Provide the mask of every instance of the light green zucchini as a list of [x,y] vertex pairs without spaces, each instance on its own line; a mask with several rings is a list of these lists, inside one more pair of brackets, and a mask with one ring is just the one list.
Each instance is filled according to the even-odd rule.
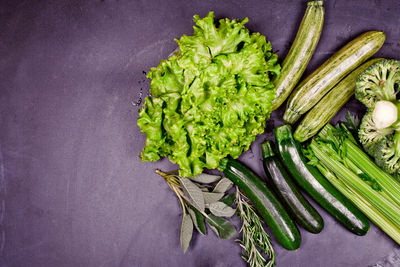
[[284,102],[300,79],[308,64],[319,41],[319,40],[323,26],[324,18],[324,14],[323,1],[311,1],[307,3],[307,7],[294,41],[289,51],[282,64],[281,73],[274,82],[276,90],[276,97],[272,104],[272,110],[276,109]]
[[360,35],[344,46],[298,85],[290,96],[287,105],[283,120],[287,123],[293,124],[305,113],[309,110],[334,86],[343,78],[358,66],[378,51],[384,43],[385,35],[382,31],[370,31]]
[[341,108],[354,94],[356,81],[358,77],[363,71],[376,62],[383,58],[375,58],[364,63],[349,74],[336,85],[309,111],[300,123],[294,133],[294,138],[300,142],[304,142],[313,136],[334,117]]

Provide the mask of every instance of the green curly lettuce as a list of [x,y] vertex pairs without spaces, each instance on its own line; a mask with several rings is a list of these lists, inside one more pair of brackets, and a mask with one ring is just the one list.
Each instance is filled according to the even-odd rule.
[[251,33],[243,26],[249,19],[220,19],[217,27],[214,23],[214,15],[212,11],[205,17],[194,16],[194,32],[192,36],[183,35],[178,41],[179,50],[150,71],[147,76],[151,80],[150,89],[151,97],[146,97],[143,108],[139,112],[138,125],[147,136],[141,156],[142,161],[155,161],[167,155],[172,163],[176,163],[181,167],[180,176],[193,176],[202,172],[203,168],[217,168],[221,159],[229,155],[235,158],[248,148],[257,135],[264,131],[265,123],[271,112],[271,103],[275,97],[275,89],[271,80],[280,73],[280,67],[277,61],[277,55],[271,52],[271,45],[261,33]]

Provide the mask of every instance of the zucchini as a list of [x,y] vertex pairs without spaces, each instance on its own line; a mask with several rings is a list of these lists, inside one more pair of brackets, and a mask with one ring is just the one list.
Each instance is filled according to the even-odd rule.
[[271,190],[267,187],[255,173],[238,161],[231,159],[225,158],[220,161],[219,170],[223,172],[227,178],[228,178],[237,185],[240,190],[247,196],[262,217],[276,239],[285,249],[294,250],[300,247],[301,241],[300,233],[296,226],[282,205]]
[[309,232],[314,233],[320,233],[324,226],[324,224],[322,217],[304,197],[299,191],[297,187],[281,162],[278,156],[275,155],[273,145],[270,141],[266,141],[261,144],[264,170],[269,180],[268,181],[275,190],[275,192],[296,222]]
[[295,122],[306,112],[310,109],[335,85],[344,77],[354,69],[378,51],[384,43],[385,35],[382,31],[370,31],[360,35],[356,38],[347,44],[337,52],[298,85],[288,99],[287,107],[283,119],[287,123],[293,124]]
[[341,108],[354,94],[356,80],[361,73],[370,66],[382,58],[376,58],[368,61],[357,68],[348,75],[336,85],[307,113],[294,132],[293,136],[298,142],[303,142],[315,135],[323,126],[330,121]]
[[369,222],[366,216],[362,213],[347,199],[319,172],[317,168],[308,164],[304,156],[301,154],[299,144],[293,138],[290,125],[284,125],[275,129],[274,133],[278,144],[278,149],[284,164],[292,175],[295,180],[300,186],[306,192],[323,208],[339,221],[342,225],[355,234],[360,235],[365,235],[369,229]]
[[323,1],[311,1],[307,3],[307,7],[294,41],[289,51],[282,64],[281,73],[274,82],[276,90],[276,98],[272,103],[272,110],[277,109],[287,98],[300,79],[306,68],[310,60],[319,41],[324,21],[324,14]]

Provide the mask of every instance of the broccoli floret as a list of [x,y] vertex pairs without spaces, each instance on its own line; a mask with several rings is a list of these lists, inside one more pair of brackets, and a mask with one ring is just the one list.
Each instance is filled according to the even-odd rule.
[[400,157],[399,150],[395,148],[400,142],[397,140],[400,135],[396,133],[393,137],[393,135],[388,136],[388,138],[381,139],[376,145],[374,150],[374,154],[375,162],[385,171],[389,173],[399,173],[400,167]]
[[372,156],[374,156],[375,149],[375,145],[383,139],[385,139],[387,135],[388,136],[392,135],[394,131],[394,129],[389,127],[387,128],[379,129],[376,127],[374,122],[372,118],[372,111],[370,111],[365,114],[363,118],[358,132],[361,144],[363,144],[363,146],[367,153],[371,155]]
[[356,83],[355,97],[361,102],[369,109],[373,109],[377,101],[385,100],[390,101],[395,101],[398,88],[398,84],[400,81],[400,61],[384,59],[371,66],[360,75]]
[[396,174],[400,174],[400,125],[399,114],[400,102],[397,98],[397,94],[399,90],[400,78],[400,62],[396,60],[383,59],[371,66],[360,75],[356,83],[355,96],[361,102],[368,108],[368,112],[364,115],[358,132],[360,141],[367,153],[374,157],[376,163],[388,173]]

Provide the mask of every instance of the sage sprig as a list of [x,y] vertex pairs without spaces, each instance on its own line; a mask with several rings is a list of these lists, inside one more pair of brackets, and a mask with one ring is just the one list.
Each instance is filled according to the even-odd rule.
[[[233,203],[231,194],[224,198],[225,193],[234,185],[229,179],[218,176],[203,173],[193,178],[188,178],[179,176],[176,171],[167,172],[165,173],[159,170],[155,172],[163,177],[171,189],[177,196],[182,208],[183,214],[180,237],[181,247],[185,253],[190,244],[194,229],[205,236],[206,232],[205,221],[219,238],[227,239],[232,238],[237,235],[235,227],[227,220],[221,217],[229,217],[233,216],[236,210],[231,207]],[[216,186],[209,185],[216,182]]]
[[[243,239],[237,240],[243,249],[242,255],[242,259],[248,263],[252,267],[266,266],[271,267],[275,265],[275,254],[269,235],[264,231],[263,222],[257,214],[248,200],[240,191],[238,187],[236,187],[236,194],[237,214],[242,221],[242,226],[240,230]],[[265,258],[263,254],[267,256]]]

